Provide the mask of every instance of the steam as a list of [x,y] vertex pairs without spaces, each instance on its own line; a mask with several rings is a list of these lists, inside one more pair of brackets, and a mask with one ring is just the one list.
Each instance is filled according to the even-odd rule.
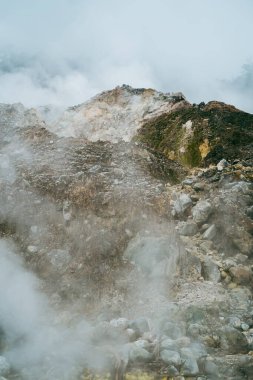
[[[73,105],[83,102],[100,91],[125,83],[135,87],[152,87],[164,92],[172,92],[182,91],[190,101],[196,103],[215,99],[228,102],[247,110],[252,110],[247,94],[235,85],[232,89],[224,85],[224,80],[230,82],[238,76],[244,64],[252,60],[252,52],[249,48],[252,25],[250,17],[252,13],[252,3],[246,0],[242,8],[236,0],[222,3],[217,0],[193,0],[190,5],[187,1],[160,0],[156,2],[141,0],[137,2],[129,2],[110,0],[105,3],[97,0],[90,3],[79,0],[71,1],[65,0],[32,5],[27,1],[21,4],[17,0],[9,4],[3,4],[1,14],[0,101],[8,103],[22,102],[27,106],[35,106],[52,104],[58,107]],[[29,9],[29,17],[26,13],[25,9]],[[48,26],[45,31],[45,18]],[[36,28],[36,40],[33,32]]]
[[[4,354],[9,361],[13,369],[19,371],[24,379],[57,380],[66,380],[77,378],[86,367],[98,370],[104,369],[107,363],[106,353],[91,345],[91,340],[94,334],[94,327],[83,318],[67,326],[50,306],[47,299],[40,289],[40,283],[36,277],[25,269],[19,256],[14,252],[15,247],[7,241],[0,240],[0,323],[5,339],[6,348]],[[97,345],[102,343],[100,336]]]
[[[106,302],[105,296],[96,303],[97,310],[94,321],[88,321],[81,312],[67,304],[58,305],[45,295],[45,284],[37,276],[27,269],[30,260],[39,264],[49,259],[51,267],[46,268],[58,279],[66,265],[71,266],[73,261],[66,249],[65,243],[68,239],[77,241],[75,246],[85,254],[91,235],[95,245],[99,244],[103,255],[107,255],[117,242],[116,232],[112,231],[105,237],[101,220],[94,215],[87,216],[86,224],[78,216],[72,221],[71,211],[65,201],[62,212],[58,213],[55,204],[35,193],[28,183],[22,181],[22,176],[18,169],[21,160],[28,169],[33,164],[34,156],[21,140],[15,139],[4,145],[2,151],[2,165],[6,170],[1,169],[1,184],[3,188],[0,199],[0,223],[8,225],[15,224],[16,237],[22,236],[26,242],[37,244],[36,250],[32,250],[32,255],[27,256],[27,246],[22,248],[22,241],[18,241],[20,248],[16,247],[11,240],[0,240],[0,326],[4,336],[4,349],[2,353],[9,361],[13,370],[26,380],[71,380],[80,376],[84,368],[99,370],[112,369],[118,357],[127,365],[131,346],[125,331],[119,330],[110,331],[109,316],[104,325],[99,324],[100,314]],[[147,216],[140,204],[141,215],[135,223],[132,231],[127,231],[129,244],[122,258],[132,265],[130,272],[123,268],[113,286],[114,294],[108,294],[107,304],[118,307],[117,316],[128,317],[130,320],[144,315],[150,317],[151,325],[156,327],[155,333],[159,334],[157,319],[160,315],[160,311],[168,307],[168,289],[176,270],[180,252],[172,224],[162,224],[151,211]],[[134,162],[121,159],[123,173],[127,166],[130,173],[128,182],[124,181],[113,189],[115,197],[124,191],[129,200],[127,205],[130,223],[132,209],[139,195],[132,182],[138,175]],[[50,229],[63,223],[68,213],[70,214],[64,233],[68,237],[61,241],[62,236],[58,235],[56,244],[61,244],[63,249],[47,250],[47,239],[51,233]],[[125,279],[126,298],[122,300],[120,290],[120,276]],[[67,251],[67,263],[59,260],[59,255],[64,255]],[[53,299],[55,287],[49,290]],[[73,302],[80,302],[85,305],[83,298]],[[35,211],[39,204],[39,213]]]
[[253,63],[248,63],[243,65],[239,74],[232,79],[222,81],[222,87],[224,92],[228,98],[231,104],[235,104],[239,108],[241,108],[249,112],[253,112],[251,99],[253,95]]
[[86,341],[85,337],[89,328],[85,321],[78,330],[64,329],[55,323],[55,317],[50,309],[46,298],[42,294],[39,289],[39,283],[36,277],[25,270],[19,257],[15,255],[10,244],[4,241],[0,241],[0,324],[5,334],[6,344],[7,349],[5,353],[14,369],[21,371],[25,369],[24,375],[29,379],[39,378],[42,379],[68,379],[78,371],[78,361],[84,362],[86,350]]

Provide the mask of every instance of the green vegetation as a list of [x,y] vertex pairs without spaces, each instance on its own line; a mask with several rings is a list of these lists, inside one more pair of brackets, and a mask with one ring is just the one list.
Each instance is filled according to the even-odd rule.
[[250,158],[253,146],[253,115],[240,111],[233,107],[217,102],[211,102],[206,105],[202,103],[198,106],[190,106],[186,108],[177,110],[169,114],[165,114],[153,119],[143,125],[139,132],[137,139],[149,147],[156,150],[168,158],[176,160],[188,167],[204,166],[212,163],[216,164],[222,158],[229,160]]

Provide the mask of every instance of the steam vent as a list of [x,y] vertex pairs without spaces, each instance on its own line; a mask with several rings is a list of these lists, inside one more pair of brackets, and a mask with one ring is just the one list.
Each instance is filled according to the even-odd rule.
[[137,89],[124,85],[102,93],[84,103],[67,109],[55,117],[53,107],[26,108],[21,104],[0,104],[0,380],[155,380],[253,380],[253,183],[253,115],[241,111],[230,105],[215,101],[191,105],[182,93],[161,93],[151,89]]

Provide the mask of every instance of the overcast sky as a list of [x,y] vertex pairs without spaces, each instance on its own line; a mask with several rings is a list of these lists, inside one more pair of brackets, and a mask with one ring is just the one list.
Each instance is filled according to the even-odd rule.
[[209,101],[215,99],[235,104],[239,108],[253,112],[253,0],[0,0],[0,102],[21,102],[28,106],[51,104],[67,106],[80,103],[99,92],[125,83],[137,87],[152,87],[165,92],[182,91],[191,102]]

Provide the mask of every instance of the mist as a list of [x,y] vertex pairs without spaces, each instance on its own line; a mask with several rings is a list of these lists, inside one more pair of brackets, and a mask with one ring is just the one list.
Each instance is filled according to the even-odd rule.
[[[65,200],[54,201],[49,194],[44,196],[28,182],[32,179],[24,172],[38,173],[40,165],[46,165],[45,154],[22,136],[22,132],[27,128],[33,133],[34,110],[27,111],[22,105],[2,106],[2,119],[7,121],[11,113],[10,123],[3,124],[2,134],[0,177],[0,220],[1,228],[0,251],[0,339],[1,353],[8,361],[13,375],[26,380],[70,380],[81,377],[85,369],[104,372],[116,370],[121,364],[123,372],[142,339],[133,342],[128,335],[127,329],[140,318],[151,335],[150,351],[155,347],[156,337],[161,334],[159,322],[164,315],[168,316],[170,288],[176,274],[181,253],[173,222],[163,224],[152,210],[148,210],[140,203],[136,208],[136,201],[140,195],[132,179],[140,176],[138,165],[129,157],[128,146],[118,168],[112,170],[121,177],[127,167],[129,180],[112,187],[113,198],[126,220],[121,226],[108,225],[107,218],[101,218],[87,206],[80,214],[65,194]],[[66,154],[64,163],[58,158],[49,163],[52,170],[60,170],[59,176],[72,166],[71,155]],[[57,149],[67,152],[67,142],[55,136]],[[123,192],[128,201],[125,209],[117,198]],[[118,148],[112,144],[112,153],[117,163]],[[113,273],[115,260],[120,260],[121,265],[117,272]],[[132,328],[136,340],[141,337],[143,332],[138,335]],[[91,316],[86,310],[86,306],[93,309]],[[95,279],[95,287],[88,277]],[[104,278],[108,281],[102,290]],[[96,287],[101,288],[99,296]],[[151,358],[151,352],[144,352]],[[85,267],[89,268],[90,272],[85,272]],[[130,230],[125,232],[126,224]],[[124,153],[121,145],[120,154]]]
[[[77,0],[73,1],[40,1],[35,3],[28,0],[21,2],[16,1],[10,2],[1,1],[0,74],[0,102],[8,103],[21,102],[28,106],[36,106],[48,104],[65,107],[83,102],[98,92],[126,83],[134,87],[152,87],[163,92],[182,91],[190,101],[196,103],[215,99],[231,103],[241,108],[252,112],[252,107],[248,100],[248,94],[237,82],[236,78],[240,78],[245,64],[251,65],[253,54],[250,38],[253,31],[251,19],[253,5],[250,0],[238,1],[199,0],[187,1],[160,0],[156,2],[140,0],[127,2],[112,0],[105,2],[98,0],[90,2]],[[252,89],[252,84],[249,80],[246,85]]]

